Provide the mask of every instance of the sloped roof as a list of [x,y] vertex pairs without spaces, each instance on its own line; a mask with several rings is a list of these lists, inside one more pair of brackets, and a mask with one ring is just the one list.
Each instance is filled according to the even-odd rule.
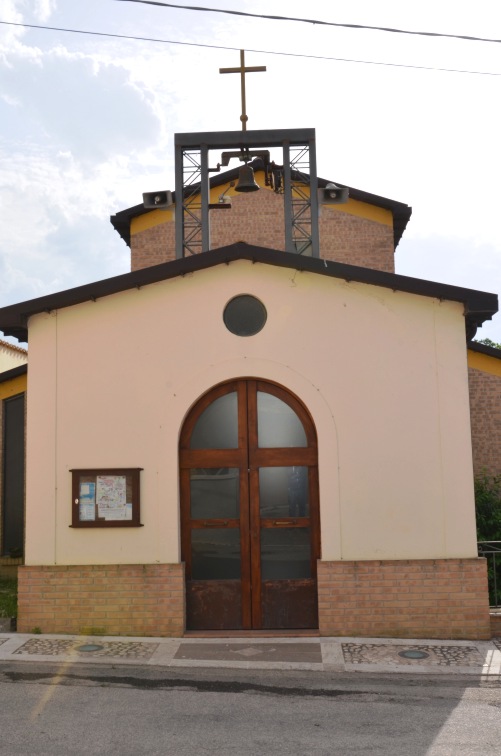
[[[336,181],[335,183],[342,188],[349,188],[349,198],[391,211],[393,216],[394,246],[396,248],[404,232],[413,211],[408,205],[341,184]],[[135,218],[151,211],[151,209],[145,209],[143,203],[120,211],[109,217],[112,225],[129,247],[131,242],[130,233],[131,221]],[[239,173],[239,166],[228,171],[210,177],[210,187],[216,187],[238,179]],[[256,158],[249,164],[256,171],[264,169],[260,158]],[[332,179],[318,178],[318,188],[324,188]],[[201,184],[195,184],[189,188],[191,193],[197,189]],[[297,172],[292,170],[292,178],[296,177]],[[175,192],[173,192],[173,198],[175,203]]]
[[28,341],[28,320],[30,316],[44,311],[48,312],[128,290],[239,260],[244,260],[337,278],[349,282],[353,281],[443,300],[456,301],[464,304],[467,336],[470,340],[475,334],[476,328],[498,311],[498,295],[479,291],[361,267],[288,253],[283,251],[260,247],[239,242],[225,247],[164,263],[5,307],[0,309],[0,330],[23,341]]
[[27,356],[28,353],[26,349],[21,347],[17,345],[15,345],[0,338],[0,347],[8,349],[13,351],[17,353],[21,353],[22,355]]
[[497,359],[501,360],[501,350],[475,341],[470,341],[468,344],[468,349],[485,355]]
[[0,383],[3,383],[23,375],[27,374],[28,367],[26,363],[22,365],[18,366],[2,372],[0,372]]

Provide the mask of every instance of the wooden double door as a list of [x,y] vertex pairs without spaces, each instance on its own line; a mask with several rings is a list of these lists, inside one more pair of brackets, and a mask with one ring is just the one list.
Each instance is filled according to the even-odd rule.
[[308,412],[296,398],[279,386],[263,381],[243,379],[219,385],[200,399],[187,418],[182,430],[180,447],[182,555],[186,570],[186,596],[187,630],[264,629],[318,628],[316,566],[319,555],[319,531],[318,482],[316,431]]

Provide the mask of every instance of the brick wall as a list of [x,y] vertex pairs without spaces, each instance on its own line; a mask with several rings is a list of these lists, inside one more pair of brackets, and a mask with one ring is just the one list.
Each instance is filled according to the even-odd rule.
[[[484,559],[448,560],[373,561],[357,562],[319,562],[318,578],[320,635],[324,636],[483,639],[492,637],[488,602],[486,563]],[[166,565],[54,566],[19,566],[19,607],[18,630],[25,633],[39,627],[43,633],[64,633],[137,636],[180,637],[184,632],[184,581],[183,564]],[[492,624],[492,633],[501,631],[501,623]]]
[[184,634],[184,572],[182,563],[155,565],[55,566],[25,566],[19,568],[18,619],[18,632],[30,632],[37,627],[44,633],[62,633],[143,636],[178,637]]
[[131,235],[131,271],[133,271],[158,264],[175,259],[175,226],[174,222],[166,222]]
[[325,636],[381,637],[456,639],[487,639],[491,637],[487,582],[486,559],[450,559],[438,560],[318,562],[320,635]]
[[[320,253],[322,258],[390,272],[394,272],[393,230],[391,226],[352,215],[332,207],[324,207],[320,209],[319,227],[320,241]],[[233,196],[231,210],[212,210],[210,216],[212,249],[241,241],[255,245],[284,250],[285,244],[283,197],[267,190]],[[131,269],[135,270],[157,264],[175,258],[174,222],[170,221],[131,235]]]
[[267,190],[262,191],[233,196],[231,210],[213,210],[210,215],[211,231],[211,247],[215,248],[241,241],[256,245],[285,250],[284,211],[283,197]]
[[501,377],[473,368],[468,368],[469,384],[473,461],[475,476],[485,472],[492,475],[501,475]]
[[320,253],[322,258],[335,261],[394,273],[394,256],[393,227],[377,222],[354,216],[331,207],[322,207],[319,223],[320,243]]

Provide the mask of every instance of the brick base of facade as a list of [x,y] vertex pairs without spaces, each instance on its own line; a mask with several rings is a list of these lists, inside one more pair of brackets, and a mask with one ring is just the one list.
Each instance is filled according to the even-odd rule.
[[182,636],[184,632],[184,570],[182,564],[146,565],[56,566],[23,566],[18,569],[18,632],[32,632],[35,628],[44,633],[60,633],[168,637]]
[[468,559],[323,562],[318,562],[319,627],[321,636],[416,638],[457,639],[491,639],[486,559],[480,558]]
[[[473,559],[334,562],[318,562],[319,627],[321,636],[468,639],[488,639],[501,633],[501,616],[489,614],[486,559]],[[182,637],[185,629],[184,565],[180,564],[151,565],[55,566],[19,566],[18,571],[18,631],[29,633],[36,629],[44,633],[61,633],[135,636]]]

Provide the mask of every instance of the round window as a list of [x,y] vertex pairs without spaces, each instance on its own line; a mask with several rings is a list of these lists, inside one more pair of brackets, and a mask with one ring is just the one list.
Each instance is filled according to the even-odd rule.
[[230,300],[224,309],[223,318],[225,324],[229,331],[234,334],[240,336],[251,336],[256,334],[261,331],[265,324],[267,319],[267,312],[265,307],[258,299],[251,295],[239,295]]

